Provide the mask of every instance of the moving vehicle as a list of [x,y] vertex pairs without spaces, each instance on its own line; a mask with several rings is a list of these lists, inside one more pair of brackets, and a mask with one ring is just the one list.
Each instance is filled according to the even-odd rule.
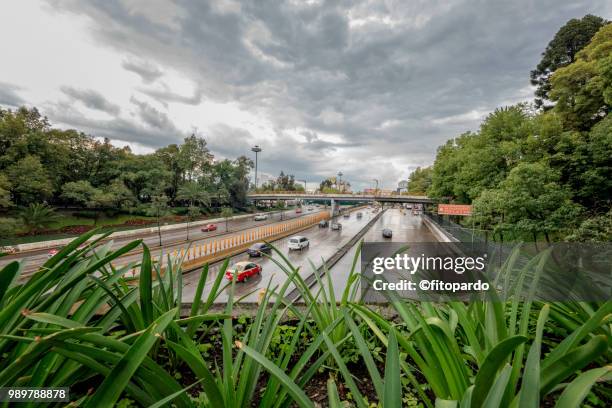
[[344,213],[343,216],[343,218],[347,219],[350,218],[350,213],[346,212],[348,213]]
[[59,253],[60,249],[56,248],[55,248],[48,250],[47,256],[48,258],[52,258],[54,256],[58,253]]
[[308,248],[309,246],[309,239],[303,236],[294,236],[289,239],[288,244],[288,248],[291,250],[301,250],[304,248]]
[[16,249],[14,247],[10,246],[2,246],[4,247],[0,247],[0,253],[3,254],[12,254],[16,253]]
[[217,230],[217,225],[215,224],[208,224],[200,229],[202,230],[200,231],[205,232],[209,232]]
[[226,271],[226,278],[231,281],[234,279],[235,274],[237,282],[243,282],[247,281],[250,277],[261,274],[262,267],[256,263],[243,261],[235,264],[230,268]]
[[297,209],[296,207],[295,213],[297,214],[302,213],[302,208],[298,207]]
[[327,220],[323,220],[318,223],[319,228],[327,228],[329,226],[329,222]]
[[337,222],[333,222],[331,225],[331,230],[341,230],[342,228],[342,224]]
[[313,211],[313,208],[312,207],[308,207],[307,210],[308,211]]
[[388,228],[386,228],[382,230],[382,236],[385,238],[392,238],[392,230]]
[[362,218],[363,214],[362,212],[357,212],[356,215],[357,218],[360,219]]
[[268,218],[267,214],[258,214],[254,216],[254,221],[260,221],[267,220]]
[[250,257],[257,257],[261,256],[265,253],[271,253],[272,249],[272,247],[268,244],[263,242],[259,242],[252,245],[248,248],[247,252]]

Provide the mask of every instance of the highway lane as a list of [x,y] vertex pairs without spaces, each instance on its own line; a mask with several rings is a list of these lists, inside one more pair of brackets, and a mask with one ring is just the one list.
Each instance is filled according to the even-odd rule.
[[[186,246],[190,243],[195,244],[202,244],[223,234],[246,230],[275,223],[285,220],[296,218],[300,216],[315,214],[323,210],[323,207],[308,206],[303,208],[303,213],[296,213],[295,209],[277,213],[270,213],[266,221],[255,221],[252,217],[228,221],[228,230],[224,222],[217,223],[218,230],[210,232],[201,232],[202,226],[190,226],[189,241],[186,240],[187,229],[183,228],[167,231],[162,231],[162,240],[164,252],[168,253]],[[7,256],[0,259],[0,268],[4,265],[15,260],[20,260],[24,262],[24,276],[32,273],[48,259],[49,249],[39,251],[35,251]],[[140,239],[150,247],[153,255],[158,256],[161,252],[159,245],[159,239],[156,234],[152,235],[148,233],[142,237],[134,236],[113,240],[112,248],[117,249],[129,242]],[[140,262],[140,251],[136,249],[135,254],[129,254],[121,258],[121,262],[115,264],[122,265],[132,262]]]
[[[301,251],[294,250],[290,251],[287,246],[289,237],[274,242],[275,246],[284,254],[295,267],[300,266],[300,275],[305,276],[313,272],[309,261],[318,266],[322,264],[322,260],[332,256],[338,249],[344,245],[359,231],[366,225],[373,215],[370,211],[361,211],[364,215],[360,220],[353,212],[348,219],[340,217],[339,220],[343,226],[341,231],[334,231],[328,228],[321,228],[314,226],[297,234],[305,236],[310,239],[310,247]],[[261,276],[251,278],[246,282],[236,283],[234,295],[236,299],[246,295],[244,301],[249,302],[256,301],[259,295],[260,290],[267,287],[268,283],[272,280],[271,287],[282,285],[286,279],[286,275],[282,270],[272,259],[264,257],[260,258],[251,258],[246,254],[240,254],[231,258],[230,265],[240,261],[251,260],[260,264],[263,269]],[[192,302],[201,273],[199,270],[183,275],[183,302]],[[220,262],[210,266],[208,280],[202,298],[206,298],[222,264]],[[222,303],[228,300],[229,287],[219,295],[217,302]],[[273,253],[271,258],[280,260],[278,255]],[[224,279],[224,284],[228,281]]]
[[[417,242],[437,242],[436,238],[422,220],[421,215],[412,215],[411,211],[396,209],[388,209],[362,238],[366,242],[400,242],[404,243]],[[332,279],[332,283],[335,291],[336,297],[342,296],[357,248],[356,244],[339,260],[329,272]],[[392,239],[382,237],[382,230],[389,227],[393,233]],[[360,258],[356,265],[357,274],[361,272]],[[324,278],[323,282],[325,286],[327,281]]]

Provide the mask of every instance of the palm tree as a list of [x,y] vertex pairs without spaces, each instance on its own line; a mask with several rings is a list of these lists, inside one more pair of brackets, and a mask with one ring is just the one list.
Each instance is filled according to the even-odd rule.
[[210,196],[203,188],[202,186],[195,182],[187,182],[177,191],[177,200],[186,201],[189,203],[187,226],[187,235],[186,239],[189,240],[190,222],[200,213],[199,206],[201,205],[206,206],[210,206],[211,201]]
[[56,214],[54,209],[46,204],[38,203],[33,203],[26,207],[22,208],[19,213],[19,217],[26,228],[27,228],[28,232],[32,232],[36,233],[47,228],[60,218],[60,215]]

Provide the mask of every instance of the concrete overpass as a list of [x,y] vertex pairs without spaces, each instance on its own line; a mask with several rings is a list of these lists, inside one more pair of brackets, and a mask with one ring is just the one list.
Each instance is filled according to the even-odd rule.
[[351,194],[333,193],[331,194],[317,193],[278,193],[249,193],[248,198],[253,201],[264,200],[318,200],[341,201],[364,202],[372,202],[374,201],[384,203],[388,202],[393,203],[429,204],[435,201],[425,196],[397,195],[382,195],[360,194]]

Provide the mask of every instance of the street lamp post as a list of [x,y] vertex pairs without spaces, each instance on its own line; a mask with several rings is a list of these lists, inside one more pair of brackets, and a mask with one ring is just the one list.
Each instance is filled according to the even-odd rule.
[[378,179],[373,179],[373,182],[374,180],[376,184],[374,194],[376,196],[378,192],[378,186],[379,182]]
[[338,184],[339,190],[341,193],[343,189],[342,188],[342,180],[341,178],[343,174],[340,170],[338,173],[339,180]]
[[257,176],[258,166],[258,153],[262,151],[262,149],[257,145],[256,145],[251,148],[251,151],[255,152],[255,190],[257,190],[258,180]]

